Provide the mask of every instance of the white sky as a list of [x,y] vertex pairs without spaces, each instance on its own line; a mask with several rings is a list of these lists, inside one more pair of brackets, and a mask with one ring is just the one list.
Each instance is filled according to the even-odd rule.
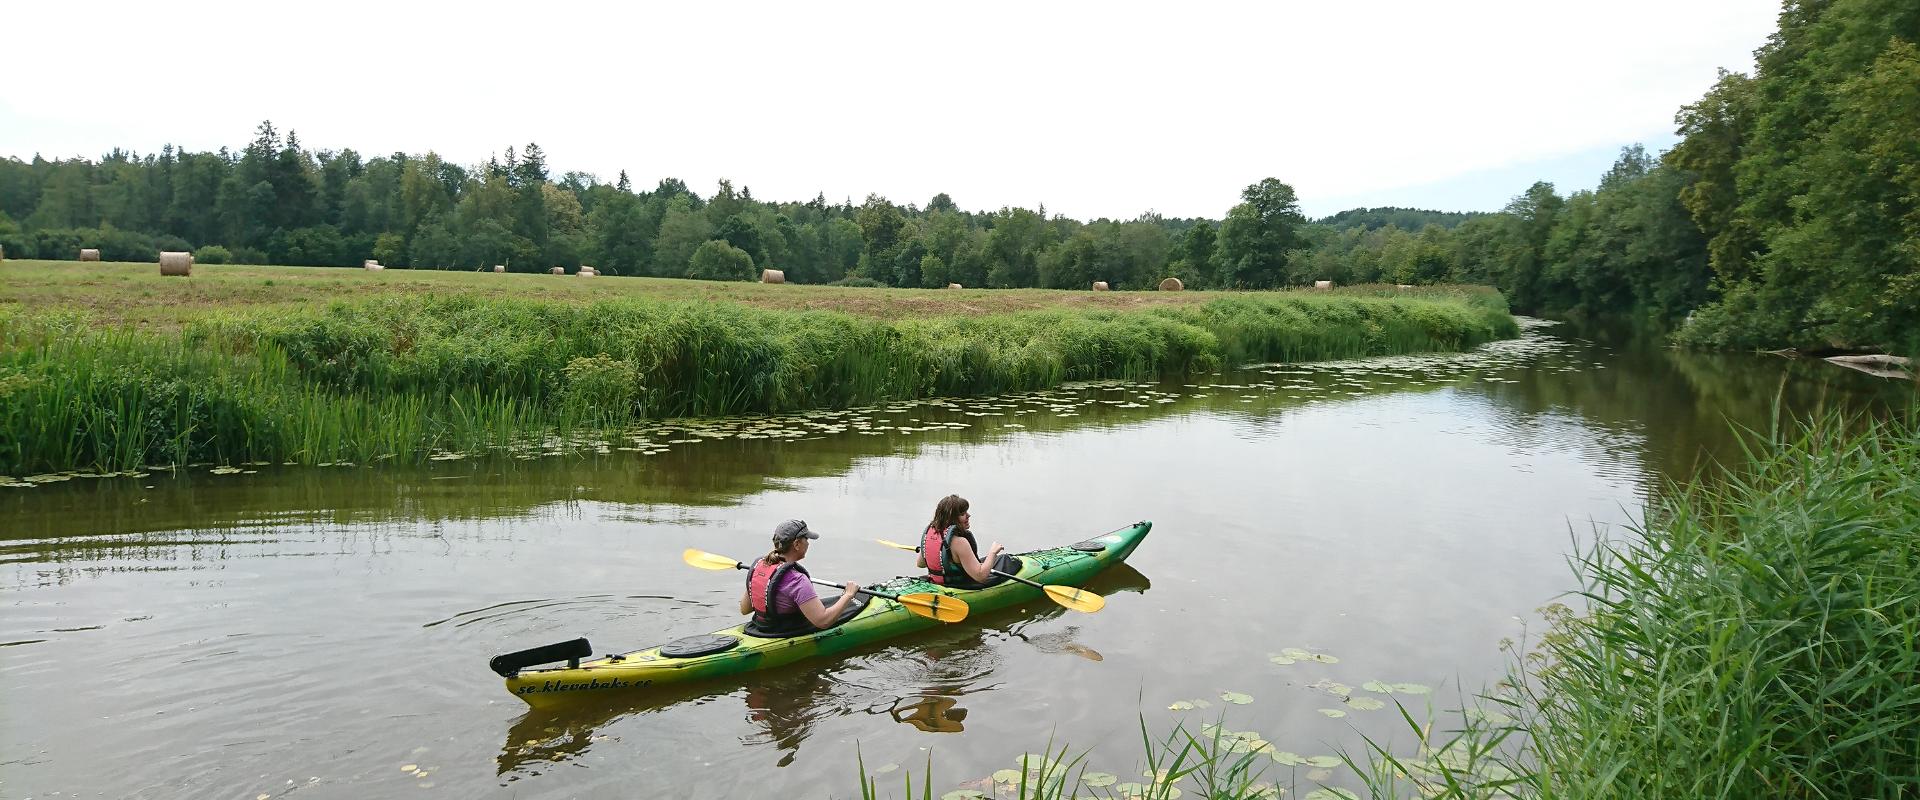
[[861,199],[870,192],[921,205],[942,190],[970,210],[1045,202],[1051,214],[1129,218],[1151,208],[1169,216],[1222,216],[1244,186],[1268,175],[1292,183],[1312,216],[1360,205],[1419,205],[1492,210],[1525,187],[1527,166],[1581,165],[1589,187],[1621,144],[1670,144],[1673,114],[1714,82],[1716,67],[1750,71],[1753,52],[1774,29],[1777,1],[1685,0],[1184,4],[1063,3],[469,3],[49,2],[19,1],[4,9],[9,73],[0,92],[0,156],[95,157],[117,145],[148,152],[170,142],[198,150],[242,146],[262,118],[298,132],[308,148],[427,152],[467,164],[532,140],[543,146],[553,174],[579,169],[610,180],[624,167],[639,188],[676,176],[706,196],[723,176],[766,200]]

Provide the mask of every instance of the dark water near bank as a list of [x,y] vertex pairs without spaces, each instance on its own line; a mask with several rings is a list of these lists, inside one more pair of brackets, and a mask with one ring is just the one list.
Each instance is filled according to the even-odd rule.
[[[1573,584],[1564,559],[1576,542],[1627,522],[1660,483],[1739,452],[1729,426],[1765,427],[1771,408],[1907,408],[1914,388],[1819,363],[1669,352],[1651,340],[1556,325],[1465,355],[1269,367],[1168,384],[1082,387],[1013,398],[921,404],[644,432],[580,457],[448,459],[425,468],[235,465],[254,472],[214,475],[205,467],[138,477],[74,478],[0,493],[0,797],[852,797],[856,749],[896,796],[903,767],[920,774],[931,752],[937,795],[988,775],[1052,740],[1090,748],[1089,768],[1140,781],[1139,715],[1156,731],[1218,719],[1305,756],[1362,746],[1357,731],[1398,736],[1392,710],[1353,710],[1310,683],[1404,682],[1436,689],[1401,702],[1450,706],[1503,673],[1499,642]],[[585,634],[605,653],[734,624],[739,577],[686,568],[677,557],[688,546],[750,558],[779,519],[801,517],[826,534],[806,563],[818,577],[873,579],[909,572],[913,556],[873,545],[874,536],[907,541],[947,492],[969,496],[980,536],[1019,550],[1058,544],[1149,518],[1157,525],[1129,565],[1091,587],[1110,596],[1105,612],[1085,616],[1040,603],[830,660],[586,711],[533,714],[484,666],[492,654]],[[1271,664],[1268,656],[1291,646],[1333,654],[1339,663]],[[1308,791],[1307,770],[1272,765],[1267,777]],[[1205,698],[1210,708],[1173,713],[1170,702]],[[1223,690],[1251,695],[1247,706],[1220,702]]]

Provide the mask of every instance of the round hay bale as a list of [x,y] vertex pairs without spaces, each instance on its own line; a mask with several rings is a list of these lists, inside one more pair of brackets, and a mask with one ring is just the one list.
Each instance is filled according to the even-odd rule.
[[190,276],[193,259],[191,252],[163,251],[159,253],[159,264],[160,274],[164,276]]
[[493,273],[506,273],[506,268],[502,265],[494,265],[492,269]]
[[380,271],[384,270],[384,266],[377,263],[372,263],[365,266],[364,269],[370,271]]
[[763,269],[760,280],[765,284],[782,284],[785,282],[783,270]]
[[589,265],[582,264],[579,269],[582,272],[588,272],[597,275],[599,274],[596,268]]
[[1415,288],[1414,285],[1408,284],[1396,284],[1396,289],[1410,289]]
[[553,275],[564,275],[566,270],[562,267],[555,266],[550,269],[549,273]]
[[949,289],[961,289],[963,288],[962,284],[958,283],[949,283],[946,288]]
[[598,274],[589,268],[584,268],[584,267],[575,274],[579,277],[596,277]]
[[377,260],[373,259],[363,260],[363,267],[370,269],[381,266]]
[[1097,292],[1102,291],[1109,291],[1109,286],[1107,282],[1103,281],[1097,281],[1092,284],[1092,290]]
[[1169,277],[1160,282],[1158,288],[1162,291],[1183,291],[1184,287],[1183,282],[1177,278],[1173,277]]
[[1314,289],[1319,290],[1325,290],[1333,288],[1333,282],[1329,280],[1318,280],[1314,282]]
[[97,262],[101,260],[100,253],[98,249],[87,248],[79,250],[79,260],[83,262]]

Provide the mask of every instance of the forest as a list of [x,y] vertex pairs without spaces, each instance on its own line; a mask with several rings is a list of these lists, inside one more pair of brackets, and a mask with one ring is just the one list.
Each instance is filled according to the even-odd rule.
[[774,201],[724,179],[705,194],[672,177],[637,190],[624,170],[611,181],[581,172],[551,173],[546,153],[533,142],[473,166],[448,162],[435,153],[364,155],[351,149],[314,149],[267,121],[239,151],[113,151],[98,159],[0,158],[0,246],[7,257],[73,259],[81,247],[97,247],[107,260],[152,261],[160,249],[192,249],[198,262],[346,266],[371,258],[395,267],[468,270],[499,264],[524,273],[591,263],[603,274],[749,281],[762,268],[782,269],[790,281],[861,286],[1085,289],[1096,280],[1120,289],[1152,289],[1163,277],[1179,277],[1189,288],[1258,289],[1334,283],[1479,283],[1497,286],[1522,313],[1632,316],[1676,327],[1679,341],[1704,347],[1920,350],[1920,49],[1920,5],[1892,0],[1786,3],[1776,33],[1759,49],[1753,74],[1724,72],[1703,97],[1675,114],[1680,143],[1663,154],[1628,146],[1593,189],[1564,193],[1538,182],[1493,214],[1390,208],[1356,209],[1313,222],[1303,215],[1294,188],[1276,177],[1252,182],[1219,219],[1073,219],[1038,208],[965,209],[953,198]]

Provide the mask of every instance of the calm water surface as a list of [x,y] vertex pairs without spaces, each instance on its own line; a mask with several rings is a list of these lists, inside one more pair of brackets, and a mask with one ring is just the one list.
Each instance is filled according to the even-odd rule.
[[[1628,523],[1660,483],[1737,452],[1729,424],[1764,426],[1771,407],[1905,408],[1914,388],[1812,362],[1674,353],[1652,341],[1557,325],[1470,354],[1255,368],[1187,381],[1073,387],[1041,394],[642,430],[585,456],[458,458],[423,467],[234,465],[251,472],[215,474],[206,466],[139,477],[80,478],[0,491],[0,797],[850,797],[857,750],[887,788],[933,759],[936,793],[969,786],[1051,739],[1091,750],[1089,768],[1140,781],[1139,717],[1157,731],[1220,719],[1306,756],[1360,747],[1359,732],[1396,736],[1393,712],[1353,710],[1310,684],[1380,680],[1435,687],[1402,702],[1449,706],[1503,674],[1502,641],[1573,584],[1564,559],[1578,542]],[[912,556],[877,546],[873,537],[911,540],[941,495],[970,497],[976,532],[1015,551],[1065,543],[1150,518],[1156,528],[1132,560],[1091,587],[1110,596],[1105,612],[1085,616],[1040,602],[831,660],[564,713],[529,712],[484,666],[490,655],[585,634],[600,652],[622,651],[737,623],[738,576],[688,569],[677,557],[686,546],[751,558],[780,519],[800,517],[825,534],[806,563],[821,578],[873,580],[912,571]],[[1290,646],[1333,654],[1339,663],[1272,664],[1268,656]],[[1274,764],[1267,778],[1309,790],[1308,772]],[[1174,713],[1169,703],[1202,699],[1211,707]],[[1247,706],[1221,703],[1223,690],[1251,695]]]

